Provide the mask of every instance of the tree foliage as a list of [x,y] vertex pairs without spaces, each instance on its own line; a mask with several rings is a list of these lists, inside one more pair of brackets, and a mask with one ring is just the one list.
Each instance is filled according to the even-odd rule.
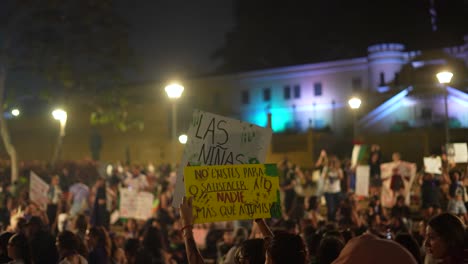
[[[133,60],[133,55],[128,45],[128,27],[125,21],[116,14],[112,0],[70,0],[66,1],[52,0],[6,0],[4,5],[1,31],[5,37],[3,50],[5,54],[9,72],[33,73],[34,77],[43,81],[43,85],[35,88],[36,94],[44,95],[51,100],[58,100],[65,101],[69,98],[75,98],[81,96],[87,96],[85,101],[96,106],[106,101],[107,97],[119,95],[116,91],[123,84],[126,71],[136,64]],[[8,88],[8,95],[18,88],[17,87]]]
[[[73,100],[73,104],[85,104],[103,116],[115,112],[125,112],[125,104],[108,102],[122,102],[125,95],[119,88],[123,86],[125,73],[135,64],[128,42],[128,27],[124,20],[117,14],[112,0],[2,0],[0,6],[0,105],[7,107],[13,102],[27,96],[35,98],[43,97],[52,102],[66,105]],[[12,160],[12,179],[16,178],[16,152],[9,136],[7,124],[2,115],[0,115],[0,130],[4,145]],[[24,78],[30,82],[25,85],[18,82]],[[126,119],[110,119],[121,122]]]

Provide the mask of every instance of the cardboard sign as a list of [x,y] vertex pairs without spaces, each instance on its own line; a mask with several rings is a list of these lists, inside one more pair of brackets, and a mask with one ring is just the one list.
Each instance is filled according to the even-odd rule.
[[442,162],[440,157],[439,156],[435,157],[424,157],[423,162],[424,160],[425,172],[429,173],[438,174],[442,174]]
[[261,218],[281,217],[281,213],[278,170],[275,164],[252,164],[248,165],[203,166],[187,166],[184,171],[186,176],[185,189],[188,197],[193,197],[194,219],[194,223],[200,223],[239,220]]
[[153,194],[146,192],[136,192],[130,189],[121,189],[120,192],[121,198],[120,196],[120,201],[119,216],[122,218],[133,218],[143,220],[149,219],[152,215],[152,206],[154,198]]
[[451,144],[447,144],[447,151],[449,160],[456,163],[467,163],[468,161],[468,150],[467,143],[455,143]]
[[358,165],[356,169],[356,192],[355,190],[356,195],[368,197],[369,195],[369,190],[370,170],[370,166],[366,165]]
[[32,171],[30,173],[30,183],[29,194],[30,200],[37,204],[42,210],[46,210],[46,209],[48,202],[48,196],[47,196],[49,189],[49,185],[44,181],[36,174]]
[[179,207],[185,194],[183,170],[185,166],[223,165],[246,164],[257,164],[264,163],[268,147],[270,143],[272,133],[271,129],[261,127],[248,123],[197,110],[193,114],[193,119],[187,134],[188,140],[185,146],[180,168],[177,174],[177,177],[173,201],[173,207]]
[[[385,163],[381,164],[381,168],[382,188],[381,198],[382,206],[389,208],[393,207],[396,201],[396,198],[390,188],[391,180],[393,173],[393,168],[398,168],[398,173],[403,177],[404,187],[405,202],[408,206],[410,203],[410,189],[412,185],[416,175],[416,164],[403,161],[393,162]],[[405,180],[409,177],[409,181]]]

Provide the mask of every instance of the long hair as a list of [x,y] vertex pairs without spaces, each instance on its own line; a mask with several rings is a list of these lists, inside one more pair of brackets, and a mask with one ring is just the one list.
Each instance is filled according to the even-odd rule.
[[15,234],[10,238],[9,243],[14,249],[16,257],[20,259],[22,259],[25,264],[30,264],[31,262],[30,250],[28,241],[25,235],[21,234]]
[[79,240],[78,239],[76,235],[70,231],[66,230],[62,232],[57,236],[57,239],[59,247],[65,250],[70,251],[78,251]]
[[97,243],[95,247],[103,247],[105,250],[107,256],[111,258],[111,247],[112,247],[110,238],[107,232],[104,228],[105,227],[98,226],[94,226],[96,227],[91,227],[89,230],[89,235],[94,237],[95,238]]
[[277,232],[272,239],[268,241],[266,250],[268,255],[272,259],[274,264],[290,263],[301,264],[305,264],[307,260],[307,250],[304,242],[302,238],[298,235],[291,234],[283,232]]
[[236,263],[241,263],[240,258],[242,257],[248,259],[249,263],[254,263],[252,264],[261,263],[265,263],[265,244],[263,239],[247,239],[242,242],[237,249],[235,255]]
[[162,235],[160,231],[157,227],[151,226],[146,229],[144,233],[143,238],[142,244],[143,248],[147,250],[156,257],[161,257],[161,251],[163,248],[163,242]]
[[452,214],[448,213],[443,213],[437,216],[436,216],[429,220],[428,224],[446,244],[448,249],[448,255],[458,260],[463,258],[463,254],[465,239],[465,227],[461,220],[456,216]]

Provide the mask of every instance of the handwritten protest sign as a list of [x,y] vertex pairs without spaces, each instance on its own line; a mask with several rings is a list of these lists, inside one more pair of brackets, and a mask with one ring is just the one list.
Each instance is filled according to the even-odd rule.
[[120,198],[120,203],[119,214],[121,218],[132,218],[144,220],[149,219],[152,215],[152,205],[154,198],[153,194],[146,192],[137,192],[130,189],[121,189],[120,192],[121,197]]
[[261,218],[281,217],[281,212],[279,190],[279,180],[277,168],[275,164],[251,164],[245,165],[205,166],[187,166],[184,171],[186,176],[185,186],[186,192],[188,197],[193,197],[193,202],[195,223],[199,223]]
[[41,209],[45,210],[47,206],[48,202],[48,198],[47,194],[49,190],[49,185],[44,181],[36,174],[32,171],[30,173],[30,190],[29,197],[30,195],[30,200],[36,203]]
[[370,171],[370,167],[367,165],[358,165],[356,169],[356,192],[355,190],[356,195],[358,195],[368,197],[369,195],[369,185]]
[[270,128],[265,128],[237,120],[197,110],[193,114],[193,118],[187,134],[188,140],[185,146],[184,152],[181,163],[183,166],[178,170],[173,202],[173,207],[179,207],[185,193],[183,172],[184,166],[223,165],[264,163],[267,150],[270,143],[272,132]]
[[451,144],[448,144],[447,147],[448,156],[449,160],[455,163],[467,163],[468,161],[468,148],[467,143],[455,143]]
[[442,166],[442,162],[440,157],[424,157],[423,162],[424,160],[425,172],[429,173],[438,174],[442,174],[442,170],[441,172]]
[[[393,207],[396,201],[394,194],[390,188],[391,180],[393,173],[393,169],[396,168],[398,169],[398,173],[403,177],[404,189],[405,202],[408,206],[410,202],[410,189],[412,185],[416,175],[416,164],[403,161],[393,162],[385,163],[381,164],[381,177],[383,182],[382,187],[381,200],[383,206],[388,208]],[[409,181],[405,180],[409,178]]]

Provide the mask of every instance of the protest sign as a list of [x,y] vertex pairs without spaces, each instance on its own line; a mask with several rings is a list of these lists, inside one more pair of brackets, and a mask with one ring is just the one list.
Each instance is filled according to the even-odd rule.
[[249,164],[244,165],[204,166],[187,166],[184,171],[186,176],[185,181],[185,189],[188,197],[193,197],[193,203],[195,223],[199,223],[262,218],[280,217],[281,213],[278,170],[275,164]]
[[[403,177],[405,202],[408,206],[410,203],[410,189],[412,185],[416,175],[416,164],[403,161],[396,162],[392,162],[386,163],[381,164],[381,168],[382,188],[381,198],[382,206],[389,208],[393,207],[396,201],[394,194],[390,187],[392,175],[393,175],[393,169],[396,168],[398,169],[398,173]],[[409,178],[409,181],[405,180]]]
[[355,167],[356,165],[363,164],[363,163],[367,164],[367,159],[366,161],[367,156],[368,146],[366,145],[354,145],[352,153],[351,164],[352,167]]
[[367,165],[358,165],[356,169],[356,189],[355,191],[356,195],[368,197],[369,195],[369,185],[370,171],[370,167]]
[[270,143],[272,132],[270,128],[264,128],[248,123],[233,119],[197,110],[194,110],[193,117],[187,135],[188,139],[184,151],[180,167],[177,176],[173,202],[173,207],[179,207],[185,194],[183,170],[185,166],[222,165],[245,164],[264,163],[267,150]]
[[467,163],[468,161],[468,150],[467,143],[455,143],[451,144],[447,144],[447,151],[449,160],[455,163]]
[[30,173],[30,183],[29,194],[30,200],[37,204],[42,210],[46,210],[46,209],[48,202],[48,196],[47,196],[49,189],[49,185],[44,181],[36,174],[32,171]]
[[121,189],[120,192],[121,197],[120,198],[120,203],[119,214],[121,218],[132,218],[144,220],[149,219],[152,215],[152,206],[154,198],[153,194],[146,192],[137,192],[130,189]]
[[438,157],[424,157],[423,162],[424,160],[425,171],[426,173],[441,174],[442,174],[442,170],[441,172],[442,167],[442,163],[441,158],[437,156]]

